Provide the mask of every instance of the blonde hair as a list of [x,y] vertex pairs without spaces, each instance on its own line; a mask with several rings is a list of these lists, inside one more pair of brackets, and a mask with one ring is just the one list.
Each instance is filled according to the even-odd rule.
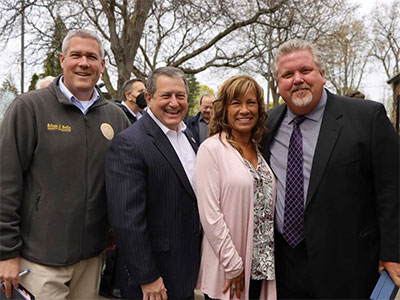
[[219,89],[215,102],[214,100],[209,127],[209,137],[218,133],[221,140],[221,133],[225,131],[227,142],[230,144],[242,154],[242,150],[238,143],[236,143],[232,134],[232,128],[229,126],[227,116],[227,108],[233,100],[242,97],[250,91],[254,91],[258,105],[258,112],[259,116],[256,124],[252,131],[251,138],[257,146],[266,130],[265,125],[266,116],[263,93],[263,89],[261,87],[252,77],[245,75],[236,75],[225,81]]

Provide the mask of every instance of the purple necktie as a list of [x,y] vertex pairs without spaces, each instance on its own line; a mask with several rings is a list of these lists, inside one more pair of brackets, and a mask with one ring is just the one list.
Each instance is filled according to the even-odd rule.
[[303,148],[302,137],[299,125],[305,120],[305,116],[296,116],[293,121],[293,131],[290,140],[288,154],[287,167],[286,182],[285,201],[283,235],[289,245],[293,248],[297,246],[304,238],[304,187],[303,164]]

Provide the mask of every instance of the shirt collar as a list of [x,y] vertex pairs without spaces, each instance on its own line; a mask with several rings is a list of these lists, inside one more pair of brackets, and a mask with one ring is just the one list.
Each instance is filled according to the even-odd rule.
[[[325,89],[323,89],[323,92],[320,100],[316,106],[309,112],[305,115],[306,119],[309,119],[317,122],[321,120],[327,101],[327,93]],[[287,113],[288,111],[289,121],[289,125],[297,115],[294,113],[288,108]]]
[[[70,102],[74,104],[74,100],[82,101],[79,99],[70,92],[63,82],[63,76],[61,76],[59,80],[59,86],[61,91],[66,97]],[[100,98],[100,96],[95,87],[94,90],[92,97],[88,100],[94,102]]]
[[205,123],[205,120],[204,120],[202,115],[200,111],[199,121],[204,121]]
[[138,117],[135,115],[137,114],[133,112],[125,102],[126,101],[122,101],[121,104],[126,107],[131,114],[135,117]]
[[[167,127],[155,116],[151,110],[152,109],[148,109],[147,112],[150,116],[156,123],[166,135],[170,132],[177,132],[173,130],[172,130]],[[187,128],[184,122],[182,121],[181,121],[178,127],[178,133],[184,132],[183,131]]]

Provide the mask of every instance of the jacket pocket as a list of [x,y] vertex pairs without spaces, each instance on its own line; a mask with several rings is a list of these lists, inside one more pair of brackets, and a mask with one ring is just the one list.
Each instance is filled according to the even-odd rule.
[[39,204],[41,197],[40,193],[37,193],[37,197],[36,197],[33,209],[33,212],[37,212],[39,208]]
[[28,215],[26,220],[28,221],[25,227],[24,232],[28,234],[28,236],[30,236],[32,225],[32,219],[34,218],[34,214],[36,214],[39,208],[39,203],[41,199],[41,194],[38,192],[35,197],[32,205],[29,209],[28,213],[30,214]]
[[151,250],[155,252],[165,252],[169,251],[169,240],[165,238],[154,238],[150,240],[151,244]]

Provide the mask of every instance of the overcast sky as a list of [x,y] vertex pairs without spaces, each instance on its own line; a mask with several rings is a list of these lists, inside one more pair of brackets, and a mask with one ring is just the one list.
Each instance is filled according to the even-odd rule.
[[[375,63],[377,64],[372,65],[370,70],[366,72],[367,74],[363,79],[363,86],[360,88],[369,98],[383,103],[384,99],[392,95],[392,91],[390,87],[386,82],[388,80],[381,64]],[[353,2],[361,4],[361,13],[366,16],[369,14],[375,5],[375,3],[391,2],[388,0],[349,0]]]
[[[391,97],[392,93],[390,86],[386,83],[387,79],[382,66],[377,63],[373,64],[370,64],[369,69],[365,71],[365,74],[362,81],[360,89],[366,96],[368,98],[379,102],[384,103],[384,99],[388,99],[388,97]],[[380,3],[386,2],[390,2],[390,0],[348,0],[361,5],[360,12],[363,16],[367,16],[371,11],[375,4],[375,2]],[[199,81],[204,84],[210,85],[216,92],[218,87],[224,81],[218,82],[211,75],[210,77],[208,72],[204,72],[198,76]],[[266,87],[266,83],[261,76],[256,79],[260,82],[259,83]],[[231,72],[231,74],[226,73],[226,76],[237,74],[235,72]]]

